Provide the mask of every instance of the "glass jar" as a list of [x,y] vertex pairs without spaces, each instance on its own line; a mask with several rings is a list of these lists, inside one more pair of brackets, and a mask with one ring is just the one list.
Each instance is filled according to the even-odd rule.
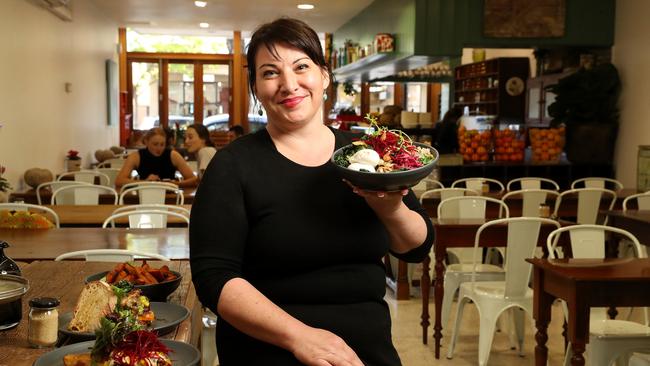
[[28,340],[29,344],[35,348],[42,348],[51,347],[55,345],[57,341],[58,331],[58,312],[57,308],[61,302],[55,298],[43,297],[41,298],[34,298],[29,301],[30,309],[29,315]]
[[539,217],[544,218],[550,218],[550,208],[547,204],[543,203],[539,205]]

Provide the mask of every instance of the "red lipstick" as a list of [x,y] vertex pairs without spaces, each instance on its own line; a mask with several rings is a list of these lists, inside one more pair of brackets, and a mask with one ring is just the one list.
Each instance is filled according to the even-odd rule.
[[295,97],[283,99],[280,103],[290,108],[292,108],[298,105],[305,97],[299,96],[301,97]]

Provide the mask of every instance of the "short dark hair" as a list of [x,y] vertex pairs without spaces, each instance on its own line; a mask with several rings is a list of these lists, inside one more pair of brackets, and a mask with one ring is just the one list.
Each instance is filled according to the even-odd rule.
[[242,126],[240,125],[234,125],[230,127],[229,130],[230,131],[234,132],[237,137],[245,135],[244,134],[244,130]]
[[206,146],[209,146],[214,147],[214,145],[211,139],[210,138],[210,134],[208,128],[201,124],[193,124],[188,126],[188,128],[191,128],[195,130],[199,138],[203,140]]
[[247,65],[249,80],[249,86],[254,99],[255,97],[254,88],[256,81],[256,72],[255,57],[260,47],[266,47],[273,56],[278,57],[275,47],[276,44],[286,44],[303,52],[317,65],[326,71],[333,81],[330,70],[324,57],[319,37],[315,31],[304,22],[300,20],[286,17],[282,17],[271,22],[259,26],[255,31],[247,48]]

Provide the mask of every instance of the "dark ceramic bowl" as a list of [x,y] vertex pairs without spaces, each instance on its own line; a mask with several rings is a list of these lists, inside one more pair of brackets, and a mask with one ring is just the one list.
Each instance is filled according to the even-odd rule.
[[428,164],[422,167],[410,170],[386,173],[382,173],[362,172],[353,170],[340,166],[335,163],[335,159],[340,155],[347,146],[336,150],[332,156],[331,161],[334,165],[342,178],[347,180],[356,187],[366,190],[373,191],[386,191],[384,192],[397,191],[409,188],[415,185],[430,174],[434,168],[439,157],[439,153],[431,146],[415,142],[413,145],[429,149],[435,158]]
[[[142,295],[146,296],[151,302],[166,302],[168,296],[174,292],[179,286],[182,280],[182,277],[180,273],[172,270],[171,272],[176,275],[176,279],[152,285],[134,285],[134,288],[141,290]],[[109,271],[105,271],[86,277],[85,281],[86,283],[103,279]]]

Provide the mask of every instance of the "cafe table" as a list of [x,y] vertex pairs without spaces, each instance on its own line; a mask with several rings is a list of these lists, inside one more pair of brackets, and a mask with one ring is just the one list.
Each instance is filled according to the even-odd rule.
[[548,350],[546,344],[548,337],[547,330],[551,317],[551,305],[556,298],[566,301],[568,310],[567,329],[568,340],[571,344],[574,353],[570,364],[574,366],[585,364],[584,356],[585,346],[589,339],[589,319],[591,307],[641,307],[650,305],[650,258],[614,258],[610,259],[527,259],[533,266],[534,314],[536,330],[535,366],[547,366]]
[[[102,204],[100,205],[43,205],[56,212],[59,218],[61,227],[101,227],[104,221],[118,208],[131,206],[133,205],[120,205]],[[167,220],[169,226],[186,226],[186,222],[176,216],[169,216]],[[128,217],[123,217],[115,220],[116,224],[128,225]],[[178,205],[190,211],[191,205]]]
[[650,210],[629,210],[625,211],[619,210],[607,210],[601,212],[602,215],[606,215],[608,218],[608,226],[615,227],[626,230],[633,234],[638,239],[640,243],[645,245],[650,246]]
[[[442,219],[432,218],[432,223],[434,227],[436,238],[435,247],[435,262],[434,267],[436,279],[434,289],[435,317],[433,330],[435,343],[434,348],[436,359],[439,359],[443,325],[441,321],[442,315],[441,310],[444,293],[444,277],[445,269],[444,260],[447,248],[456,247],[473,248],[477,229],[489,220],[479,219]],[[421,322],[423,334],[423,343],[427,344],[428,339],[429,313],[429,293],[431,280],[429,276],[430,260],[428,254],[423,261],[423,265],[421,281],[422,303]],[[507,225],[492,225],[482,233],[480,245],[484,247],[502,247],[506,245],[507,239]],[[550,232],[557,228],[553,225],[541,225],[538,245],[545,249],[546,238]]]
[[[10,330],[0,332],[0,365],[23,366],[30,366],[43,354],[52,349],[36,349],[29,346],[27,341],[29,300],[36,297],[54,297],[60,300],[59,314],[72,311],[84,285],[84,279],[90,275],[113,268],[115,263],[100,262],[70,261],[55,262],[51,261],[36,261],[21,267],[22,275],[28,279],[30,287],[29,291],[23,296],[22,307],[23,313],[21,322],[18,326]],[[191,313],[189,317],[179,325],[175,331],[161,337],[191,344],[197,347],[202,327],[202,311],[191,280],[189,261],[178,261],[168,262],[148,261],[152,267],[157,268],[165,264],[171,269],[180,272],[183,278],[179,288],[168,297],[168,302],[184,305]]]
[[28,262],[39,260],[52,260],[61,254],[73,251],[92,249],[127,249],[141,251],[163,255],[173,260],[189,260],[189,236],[187,228],[141,229],[115,228],[61,228],[59,229],[0,229],[0,238],[8,243],[10,247],[5,249],[6,255],[13,259]]
[[[19,202],[21,201],[25,203],[38,204],[35,190],[30,188],[26,190],[11,193],[9,199],[10,202]],[[184,204],[192,205],[196,191],[196,187],[185,187],[187,188],[182,188],[184,196]],[[99,199],[99,204],[114,204],[114,196],[110,194],[100,194]],[[41,196],[42,204],[49,204],[51,201],[51,194],[52,192],[46,189],[41,189]],[[170,193],[166,193],[165,204],[176,204],[176,194]],[[127,195],[125,198],[125,204],[135,204],[139,203],[138,200],[137,195]]]

